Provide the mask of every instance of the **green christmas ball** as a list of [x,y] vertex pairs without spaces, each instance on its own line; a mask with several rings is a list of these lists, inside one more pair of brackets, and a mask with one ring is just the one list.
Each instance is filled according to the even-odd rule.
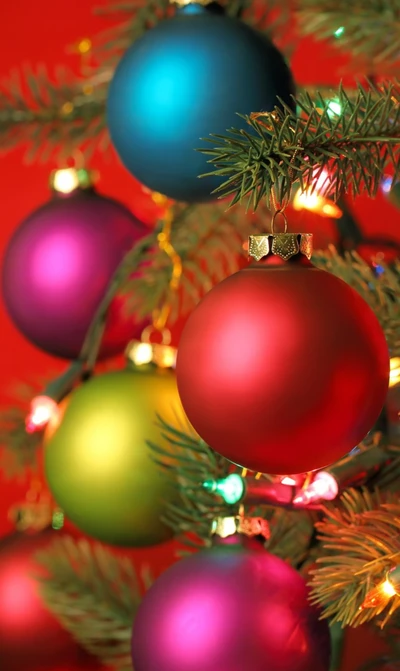
[[58,418],[48,426],[45,435],[45,473],[53,496],[68,518],[84,533],[107,544],[129,547],[143,547],[158,544],[170,538],[173,532],[161,521],[167,502],[176,500],[178,495],[173,470],[166,472],[155,463],[148,441],[169,449],[156,424],[157,414],[170,424],[174,424],[185,417],[178,395],[174,373],[168,369],[161,369],[150,364],[96,376],[74,391],[64,403]]

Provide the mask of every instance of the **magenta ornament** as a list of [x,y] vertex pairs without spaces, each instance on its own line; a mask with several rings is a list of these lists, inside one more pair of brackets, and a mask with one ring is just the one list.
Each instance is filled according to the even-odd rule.
[[[135,218],[127,208],[115,200],[100,195],[92,188],[78,188],[68,194],[55,193],[50,201],[31,214],[14,233],[5,252],[2,273],[2,288],[4,301],[8,312],[15,325],[29,341],[49,354],[69,359],[78,357],[83,341],[96,311],[115,271],[125,255],[147,231],[145,225]],[[125,299],[120,296],[115,298],[109,309],[107,323],[100,351],[100,359],[119,354],[130,340],[139,335],[146,323],[125,312]]]
[[223,540],[219,538],[215,546],[186,558],[169,568],[154,584],[145,596],[136,616],[133,632],[132,649],[134,671],[330,671],[330,636],[327,622],[319,620],[320,612],[309,603],[306,583],[298,573],[281,559],[267,552],[258,540],[238,535]]

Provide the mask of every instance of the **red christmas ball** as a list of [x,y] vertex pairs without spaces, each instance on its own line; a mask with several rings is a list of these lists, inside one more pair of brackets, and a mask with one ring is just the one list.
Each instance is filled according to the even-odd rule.
[[305,258],[297,257],[280,264],[272,258],[237,272],[210,291],[189,318],[181,338],[177,362],[177,381],[182,403],[189,419],[200,436],[215,450],[235,463],[253,470],[274,474],[300,473],[324,467],[346,454],[363,439],[374,424],[384,404],[388,386],[389,368],[388,348],[377,318],[363,299],[347,284],[333,275],[314,267]]
[[28,534],[16,533],[0,540],[0,668],[9,671],[70,671],[99,668],[98,663],[81,649],[73,639],[61,626],[42,601],[35,577],[40,571],[34,560],[35,553],[44,549],[59,532],[46,531],[36,534]]
[[267,552],[258,540],[232,535],[212,548],[195,554],[177,563],[164,572],[145,595],[135,619],[132,644],[133,664],[136,671],[270,671],[328,671],[330,660],[330,637],[327,622],[319,620],[319,611],[309,603],[306,583],[298,573],[281,559]]

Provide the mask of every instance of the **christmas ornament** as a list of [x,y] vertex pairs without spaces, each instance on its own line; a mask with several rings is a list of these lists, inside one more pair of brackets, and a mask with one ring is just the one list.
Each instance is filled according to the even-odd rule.
[[246,537],[243,532],[260,534],[258,523],[228,518],[218,525],[213,547],[190,556],[175,564],[162,574],[146,594],[139,608],[134,624],[132,646],[134,671],[246,671],[328,671],[330,654],[329,628],[326,621],[319,621],[319,612],[309,603],[306,583],[294,569],[277,557],[266,552],[259,537]]
[[159,364],[169,366],[174,362],[172,348],[141,343],[133,347],[131,355],[136,363],[131,362],[126,369],[96,376],[74,391],[64,403],[58,420],[49,422],[45,435],[45,470],[49,486],[56,501],[71,521],[86,534],[108,544],[132,547],[148,546],[160,543],[172,536],[172,531],[163,524],[162,519],[166,503],[176,498],[174,472],[164,472],[155,462],[147,441],[165,448],[169,448],[156,424],[157,414],[172,425],[184,417],[178,395],[174,373],[169,368],[161,368]]
[[308,259],[311,255],[309,235],[282,234],[275,236],[250,236],[250,255],[260,262],[231,276],[209,292],[189,318],[181,338],[177,362],[177,381],[183,406],[194,428],[209,445],[228,459],[252,470],[275,474],[295,474],[325,467],[349,452],[363,439],[378,417],[386,398],[389,370],[388,348],[377,319],[367,304],[350,286],[331,274],[313,267]]
[[179,8],[173,18],[163,21],[136,41],[120,62],[110,85],[107,116],[112,141],[124,165],[144,185],[175,200],[198,202],[214,199],[212,192],[220,182],[215,178],[198,179],[199,175],[209,172],[210,168],[204,155],[195,150],[204,144],[203,139],[214,133],[223,133],[232,126],[244,126],[245,122],[236,113],[249,114],[256,109],[270,111],[279,103],[278,96],[289,105],[294,105],[291,97],[294,87],[290,72],[281,54],[266,37],[241,21],[228,17],[217,3],[213,2],[206,7],[194,2]]
[[0,668],[9,671],[53,671],[87,669],[91,661],[88,655],[76,645],[72,638],[61,626],[42,601],[39,591],[39,585],[33,577],[41,572],[34,560],[35,553],[44,549],[58,533],[50,530],[31,534],[14,533],[0,541]]
[[[53,180],[54,194],[52,199],[29,216],[14,234],[6,250],[2,270],[3,297],[10,316],[19,330],[33,343],[50,354],[72,359],[78,356],[90,324],[115,271],[126,253],[146,232],[146,228],[120,203],[100,195],[95,191],[86,172],[69,169],[56,172]],[[140,333],[144,325],[125,313],[125,298],[117,297],[110,306],[100,357],[107,357],[120,353],[132,337]]]

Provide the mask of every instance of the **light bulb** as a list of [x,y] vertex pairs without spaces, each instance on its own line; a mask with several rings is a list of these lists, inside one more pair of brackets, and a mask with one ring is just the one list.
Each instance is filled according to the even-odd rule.
[[49,423],[49,421],[57,417],[59,413],[59,409],[57,403],[51,398],[47,396],[36,396],[31,403],[30,413],[26,419],[26,432],[31,433],[41,430]]
[[338,99],[334,99],[328,102],[327,111],[329,117],[333,117],[338,116],[340,115],[342,111],[342,107]]
[[220,495],[227,504],[232,505],[239,502],[242,499],[245,492],[245,483],[243,478],[238,474],[230,474],[225,478],[218,480],[211,480],[203,483],[203,487],[209,491]]
[[368,608],[384,608],[391,598],[392,598],[396,595],[400,596],[400,566],[396,566],[387,572],[385,579],[370,591],[366,596],[363,603],[360,608],[360,610]]
[[80,185],[80,181],[78,171],[74,168],[68,168],[56,170],[53,176],[53,189],[59,193],[68,194],[77,189]]
[[390,370],[389,387],[393,387],[400,383],[400,357],[394,357],[390,359]]
[[299,190],[297,191],[293,200],[293,207],[296,211],[305,210],[311,211],[323,216],[331,218],[341,218],[343,213],[341,209],[332,201],[325,197],[325,195],[331,183],[331,179],[329,174],[326,170],[322,170],[318,177],[313,180],[313,185],[303,191]]
[[296,479],[290,476],[284,476],[281,480],[281,484],[283,484],[289,486],[295,486],[298,484],[296,480]]
[[294,497],[293,502],[294,505],[301,506],[306,505],[324,500],[328,501],[336,499],[339,489],[338,484],[334,476],[326,471],[318,471],[314,479],[307,488],[301,491]]

